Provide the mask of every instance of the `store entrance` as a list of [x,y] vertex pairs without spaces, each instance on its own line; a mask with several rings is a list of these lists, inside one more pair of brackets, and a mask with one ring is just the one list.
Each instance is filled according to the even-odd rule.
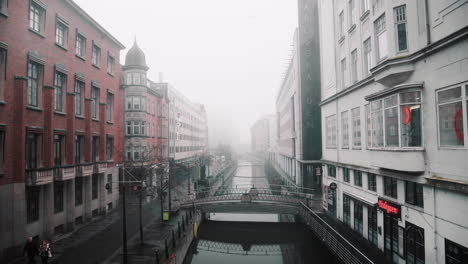
[[399,255],[399,231],[398,220],[390,215],[385,213],[384,216],[384,250],[387,260],[392,263],[398,263]]

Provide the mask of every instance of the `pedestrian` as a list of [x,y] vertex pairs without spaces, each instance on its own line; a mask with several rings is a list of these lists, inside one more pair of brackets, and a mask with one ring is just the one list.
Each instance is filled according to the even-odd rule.
[[46,264],[48,263],[48,259],[52,257],[51,248],[50,249],[50,244],[47,240],[43,240],[40,246],[40,255],[42,263],[42,264]]
[[39,253],[38,249],[36,245],[33,241],[32,237],[28,237],[25,245],[23,251],[23,256],[27,255],[28,260],[28,264],[35,264],[35,258],[38,254]]

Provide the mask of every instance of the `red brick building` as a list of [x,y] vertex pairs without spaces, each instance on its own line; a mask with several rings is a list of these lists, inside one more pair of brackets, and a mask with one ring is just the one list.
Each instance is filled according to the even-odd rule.
[[119,55],[124,46],[71,0],[46,0],[14,1],[1,0],[0,5],[0,235],[0,258],[9,254],[23,244],[27,236],[52,239],[83,224],[115,207],[118,199],[117,183],[112,184],[109,190],[105,190],[105,183],[118,181],[118,171],[116,164],[123,162],[123,113],[124,91],[120,87],[120,72]]

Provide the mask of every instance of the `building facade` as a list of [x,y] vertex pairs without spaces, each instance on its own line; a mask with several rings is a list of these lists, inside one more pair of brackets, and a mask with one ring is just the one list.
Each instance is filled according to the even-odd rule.
[[151,81],[147,77],[147,72],[149,68],[146,64],[145,54],[138,46],[135,40],[133,47],[128,51],[122,72],[123,78],[123,87],[125,91],[125,158],[127,166],[132,168],[136,175],[147,182],[147,186],[156,186],[159,182],[151,167],[167,160],[168,154],[168,98],[167,87]]
[[175,163],[190,167],[192,168],[192,181],[198,180],[200,176],[205,176],[206,164],[200,163],[200,157],[204,156],[208,150],[208,129],[207,116],[205,108],[202,104],[192,102],[180,92],[166,83],[165,85],[168,87],[168,93],[170,105],[169,110],[169,153],[170,157]]
[[309,188],[320,194],[322,176],[320,160],[322,156],[320,104],[321,97],[320,74],[320,53],[318,23],[318,8],[316,0],[298,0],[298,28],[295,33],[293,43],[293,53],[281,87],[276,98],[278,146],[277,152],[270,155],[274,166],[287,184]]
[[463,263],[468,261],[468,225],[465,219],[468,214],[467,140],[468,44],[468,1],[421,1],[341,0],[330,1],[319,0],[321,59],[322,101],[323,179],[324,209],[331,215],[368,240],[385,253],[389,261],[396,263]]
[[53,239],[107,212],[116,206],[118,199],[117,183],[106,191],[105,185],[118,180],[117,163],[122,163],[123,128],[123,105],[123,93],[119,88],[119,53],[125,47],[71,0],[52,0],[45,2],[32,0],[28,1],[0,1],[0,83],[0,209],[1,256],[16,255],[28,236],[40,239]]
[[252,126],[250,130],[251,134],[251,151],[255,154],[257,154],[265,158],[267,158],[270,152],[273,152],[273,148],[275,147],[277,139],[276,132],[277,128],[276,127],[276,115],[267,115],[257,120]]

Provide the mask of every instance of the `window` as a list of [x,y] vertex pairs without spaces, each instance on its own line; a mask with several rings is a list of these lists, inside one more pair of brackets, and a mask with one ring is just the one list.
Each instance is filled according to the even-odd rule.
[[406,5],[405,5],[394,8],[395,22],[396,31],[397,39],[397,46],[399,52],[404,51],[408,49],[407,36],[407,26],[406,9]]
[[133,121],[133,135],[140,135],[140,121]]
[[383,100],[384,104],[384,113],[385,145],[388,146],[399,146],[398,123],[398,99],[396,94],[392,96],[388,97]]
[[362,187],[362,172],[358,170],[354,170],[353,177],[354,175],[354,185],[361,187]]
[[84,145],[83,147],[84,141],[84,136],[78,135],[76,136],[75,137],[75,164],[79,164],[83,162],[83,157]]
[[330,177],[336,178],[336,167],[332,165],[327,165],[328,175]]
[[348,182],[349,184],[350,180],[350,172],[349,168],[343,168],[343,181]]
[[361,0],[361,14],[363,14],[368,11],[369,11],[369,0]]
[[35,106],[35,107],[39,106],[39,96],[38,94],[41,88],[42,74],[42,65],[29,61],[28,66],[28,105]]
[[355,0],[349,0],[349,26],[350,28],[354,26],[356,23],[356,7]]
[[27,224],[32,223],[39,220],[39,202],[40,188],[35,186],[33,187],[27,186],[26,189],[26,199],[27,219]]
[[128,135],[132,135],[132,121],[127,121],[126,124],[126,134]]
[[112,122],[113,120],[114,102],[114,95],[111,93],[107,93],[107,120],[108,122]]
[[417,226],[407,221],[406,220],[405,226],[406,224],[405,232],[406,236],[405,240],[406,250],[406,263],[412,263],[421,264],[425,263],[425,252],[424,233],[424,229]]
[[145,121],[141,121],[141,135],[146,135],[145,131],[146,123]]
[[54,84],[55,92],[55,98],[54,96],[55,102],[55,111],[62,112],[63,112],[64,109],[63,104],[63,99],[64,95],[66,92],[66,84],[67,76],[64,74],[56,71],[55,76]]
[[370,75],[370,70],[372,67],[372,54],[371,56],[372,49],[370,36],[368,39],[363,42],[364,59],[363,60],[364,70],[364,74],[366,77]]
[[133,110],[140,110],[140,104],[141,100],[140,97],[133,97]]
[[392,177],[383,176],[383,183],[384,195],[387,196],[397,199],[398,198],[397,191],[397,179],[391,178]]
[[352,132],[353,140],[352,138],[353,147],[360,148],[361,146],[361,126],[360,111],[360,107],[358,107],[351,110],[352,118]]
[[368,173],[367,176],[368,176],[367,180],[368,178],[368,190],[376,192],[377,191],[376,182],[376,175],[372,173]]
[[327,143],[327,147],[336,147],[336,139],[337,135],[336,126],[336,115],[333,115],[326,118],[326,129]]
[[92,64],[99,67],[100,65],[101,50],[97,45],[93,44],[92,51]]
[[55,134],[54,137],[54,165],[57,166],[58,166],[62,165],[63,161],[64,151],[65,141],[64,143],[65,137],[66,136],[62,135]]
[[32,133],[28,133],[27,135],[26,146],[26,162],[27,168],[34,169],[34,168],[38,168],[40,165],[40,158],[39,156],[41,152],[40,150],[41,148],[41,134]]
[[114,57],[113,57],[110,55],[108,55],[107,66],[107,72],[112,75],[114,72],[114,67],[115,61]]
[[349,121],[348,115],[348,111],[345,111],[341,113],[341,120],[342,138],[342,147],[344,148],[348,148],[349,146],[349,132],[348,119]]
[[377,208],[374,206],[368,206],[368,240],[374,244],[374,245],[378,245],[378,236],[377,217]]
[[95,162],[99,160],[99,149],[100,137],[98,136],[93,136],[92,139],[92,162]]
[[107,160],[109,160],[109,161],[113,159],[113,147],[114,141],[112,136],[108,136],[107,139],[107,148],[106,152],[107,156]]
[[140,160],[140,147],[134,147],[134,151],[132,152],[134,152],[133,159],[137,161]]
[[108,195],[109,194],[112,194],[113,190],[111,189],[113,188],[112,183],[112,174],[108,174],[107,177],[107,183],[109,187],[107,190]]
[[56,44],[63,47],[67,47],[68,43],[68,26],[64,23],[63,23],[58,20],[56,22]]
[[77,56],[83,57],[85,56],[86,48],[86,38],[80,34],[78,32],[76,35],[76,47],[75,51]]
[[78,80],[76,80],[75,83],[75,114],[79,116],[82,116],[83,114],[84,94],[84,82],[82,82]]
[[464,84],[464,90],[462,86],[452,87],[437,92],[438,116],[439,136],[439,142],[440,146],[468,146],[468,142],[465,144],[465,134],[467,129],[465,126],[464,122],[468,113],[468,84]]
[[54,181],[54,185],[53,183],[54,189],[54,213],[58,213],[63,212],[64,208],[64,186],[62,181]]
[[97,119],[98,119],[99,111],[99,107],[100,89],[96,87],[92,87],[92,106],[91,104],[92,112],[92,118]]
[[378,18],[374,23],[375,34],[376,38],[376,47],[377,60],[380,61],[387,57],[388,53],[387,33],[386,29],[386,25],[385,14],[384,14]]
[[340,67],[341,71],[341,87],[343,90],[346,86],[346,69],[347,71],[346,66],[346,58],[343,58],[341,61]]
[[0,13],[7,14],[8,2],[8,0],[0,0]]
[[98,179],[99,174],[93,174],[92,177],[92,200],[94,200],[98,198],[98,181],[99,177]]
[[345,29],[344,20],[344,13],[342,10],[341,13],[339,15],[339,27],[340,39],[344,37],[344,27]]
[[445,263],[448,264],[463,264],[468,262],[468,248],[462,246],[447,239],[445,239]]
[[7,50],[3,48],[0,45],[0,100],[3,100],[4,98],[5,83],[6,77],[6,72],[7,66],[6,68],[7,58]]
[[354,230],[359,233],[362,234],[363,234],[363,205],[362,203],[355,200],[353,200],[354,204]]
[[351,219],[350,215],[351,209],[351,200],[348,196],[344,195],[343,196],[343,222],[347,225],[351,225]]
[[29,28],[34,31],[40,33],[44,32],[45,13],[45,9],[36,2],[35,1],[31,1],[30,7],[29,18]]
[[414,205],[421,207],[424,207],[423,189],[423,185],[414,182],[406,181],[405,184],[405,199],[406,203]]
[[83,204],[83,177],[76,177],[75,180],[75,206],[77,206]]
[[422,147],[421,105],[421,91],[407,91],[381,99],[372,101],[370,108],[371,113],[370,124],[370,140],[368,137],[368,142],[371,147]]
[[357,59],[358,61],[357,54],[357,49],[354,49],[351,53],[351,66],[352,82],[353,84],[357,82],[358,81],[357,64]]

